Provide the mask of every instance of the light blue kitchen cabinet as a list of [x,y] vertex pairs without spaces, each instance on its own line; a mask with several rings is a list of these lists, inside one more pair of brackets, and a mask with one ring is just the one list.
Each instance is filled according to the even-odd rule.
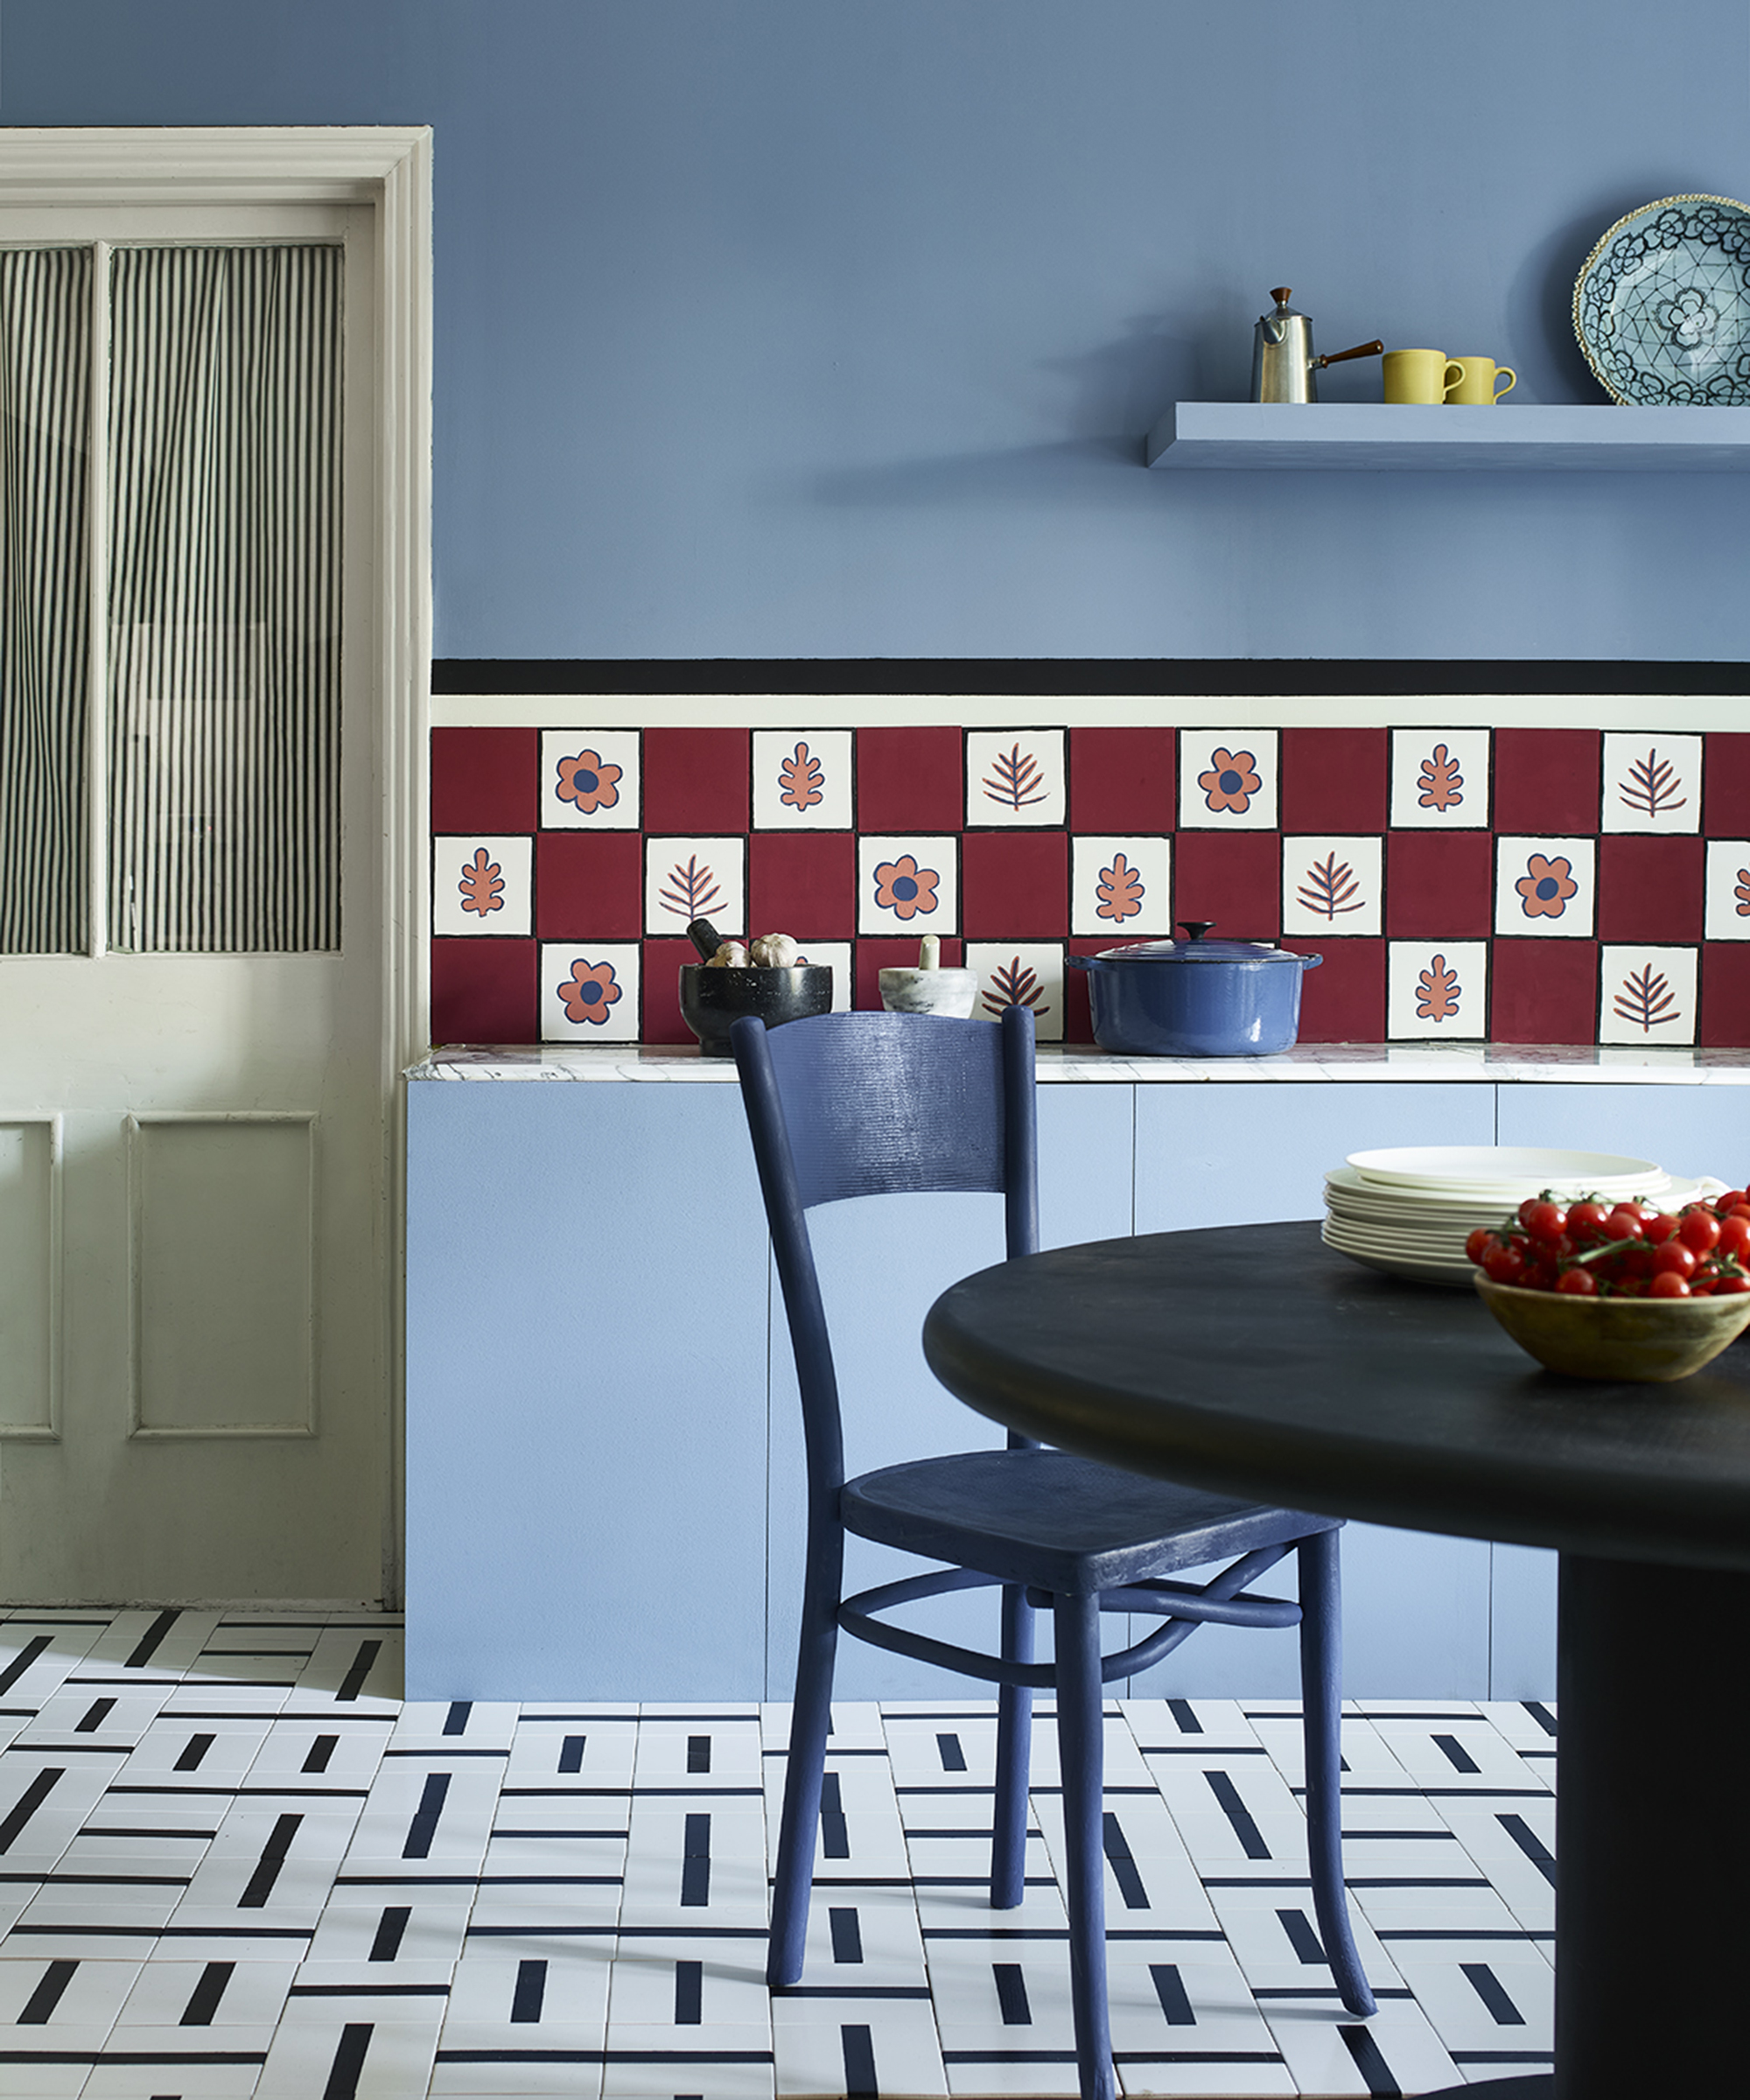
[[1734,1085],[1614,1084],[1601,1082],[1566,1086],[1508,1082],[1497,1087],[1500,1144],[1561,1146],[1622,1154],[1651,1160],[1674,1172],[1712,1174],[1740,1188],[1750,1175],[1750,1089]]
[[763,1215],[737,1088],[722,1084],[430,1082],[410,1088],[407,1419],[408,1696],[414,1698],[748,1698],[760,1697],[765,1661],[767,1257]]

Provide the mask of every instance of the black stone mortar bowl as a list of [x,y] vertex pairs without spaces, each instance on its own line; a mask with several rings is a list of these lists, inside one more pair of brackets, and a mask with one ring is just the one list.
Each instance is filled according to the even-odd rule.
[[733,1022],[746,1014],[758,1017],[769,1027],[830,1012],[833,1002],[833,973],[831,966],[802,965],[786,968],[711,967],[697,964],[680,966],[679,999],[682,1017],[700,1043],[702,1055],[727,1058],[732,1055],[729,1032]]

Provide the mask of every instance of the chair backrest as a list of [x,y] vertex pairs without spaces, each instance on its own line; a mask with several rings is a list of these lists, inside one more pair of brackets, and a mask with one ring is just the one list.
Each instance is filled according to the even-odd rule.
[[1027,1007],[1010,1007],[999,1024],[884,1012],[836,1013],[788,1023],[773,1032],[752,1016],[737,1021],[730,1031],[795,1355],[804,1418],[812,1499],[843,1484],[843,1451],[831,1349],[805,1213],[816,1205],[865,1194],[918,1192],[993,1192],[1005,1197],[1005,1250],[1012,1259],[1038,1247],[1033,1016]]

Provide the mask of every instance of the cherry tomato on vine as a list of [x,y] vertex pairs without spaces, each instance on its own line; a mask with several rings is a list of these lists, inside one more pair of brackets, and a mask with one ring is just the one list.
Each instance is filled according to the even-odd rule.
[[1518,1284],[1522,1279],[1524,1265],[1523,1256],[1517,1248],[1510,1244],[1497,1244],[1485,1254],[1482,1264],[1485,1274],[1493,1281],[1504,1284]]
[[1750,1246],[1750,1217],[1728,1214],[1719,1224],[1718,1251],[1740,1258]]
[[1698,1255],[1709,1251],[1719,1242],[1721,1229],[1718,1222],[1704,1208],[1698,1207],[1686,1210],[1680,1220],[1678,1230],[1684,1243]]
[[1680,1239],[1670,1239],[1658,1248],[1654,1258],[1655,1273],[1671,1273],[1686,1281],[1693,1277],[1698,1265],[1696,1253]]
[[1602,1220],[1602,1229],[1607,1238],[1620,1242],[1643,1238],[1643,1222],[1637,1209],[1628,1205],[1618,1205]]
[[1589,1199],[1585,1199],[1569,1207],[1566,1228],[1570,1235],[1578,1240],[1595,1237],[1602,1227],[1607,1214],[1606,1207]]
[[1720,1277],[1712,1286],[1712,1293],[1715,1295],[1737,1295],[1750,1292],[1750,1276],[1740,1274],[1728,1274]]
[[1686,1298],[1691,1295],[1690,1284],[1672,1270],[1661,1270],[1652,1279],[1648,1290],[1648,1297],[1662,1298]]
[[1643,1218],[1643,1235],[1648,1243],[1657,1246],[1667,1242],[1677,1230],[1679,1220],[1672,1214],[1656,1211]]
[[1489,1249],[1498,1243],[1496,1236],[1489,1228],[1479,1227],[1470,1232],[1466,1242],[1466,1257],[1474,1264],[1480,1264]]
[[1564,1208],[1548,1199],[1542,1199],[1521,1207],[1520,1217],[1526,1232],[1533,1241],[1544,1243],[1554,1242],[1564,1235],[1567,1224],[1567,1213]]
[[1558,1293],[1570,1295],[1595,1296],[1598,1290],[1597,1279],[1589,1268],[1576,1267],[1564,1271],[1557,1281],[1556,1289]]

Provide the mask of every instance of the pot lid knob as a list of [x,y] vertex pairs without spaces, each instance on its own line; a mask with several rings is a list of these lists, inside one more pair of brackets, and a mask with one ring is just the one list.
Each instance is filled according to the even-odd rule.
[[1189,942],[1201,941],[1209,932],[1215,922],[1210,921],[1182,920],[1175,922],[1185,928]]

